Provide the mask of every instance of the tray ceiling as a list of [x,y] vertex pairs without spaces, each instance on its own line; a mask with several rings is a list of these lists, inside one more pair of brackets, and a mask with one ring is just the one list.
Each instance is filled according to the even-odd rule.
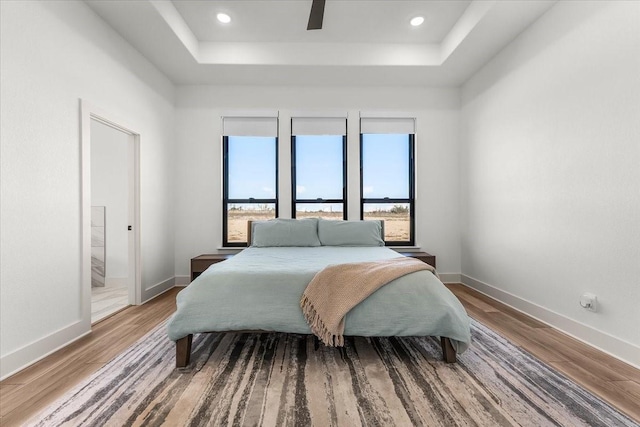
[[[306,27],[312,0],[207,1],[131,0],[86,0],[87,4],[176,84],[324,85],[457,86],[461,84],[554,4],[555,0],[452,1],[350,0],[327,0],[322,30],[307,31]],[[420,27],[412,27],[408,21],[415,16],[423,16],[426,20]],[[220,11],[231,16],[231,23],[222,24],[215,18]]]

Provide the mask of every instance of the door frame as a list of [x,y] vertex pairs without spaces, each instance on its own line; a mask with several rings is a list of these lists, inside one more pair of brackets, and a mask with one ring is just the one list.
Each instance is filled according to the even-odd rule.
[[133,137],[133,156],[132,163],[133,183],[133,197],[129,199],[133,201],[133,251],[129,250],[129,266],[134,269],[133,277],[134,285],[129,285],[129,298],[130,304],[139,305],[142,299],[141,278],[140,221],[140,133],[123,120],[118,117],[106,112],[84,100],[80,98],[81,168],[81,245],[82,249],[81,260],[81,280],[82,284],[81,301],[81,322],[90,328],[91,322],[91,135],[90,128],[92,119],[129,135]]

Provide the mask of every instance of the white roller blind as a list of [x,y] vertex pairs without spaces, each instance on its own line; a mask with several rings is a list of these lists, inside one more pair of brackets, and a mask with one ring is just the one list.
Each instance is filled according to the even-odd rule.
[[223,117],[223,136],[245,136],[268,137],[278,137],[278,121],[277,117]]
[[415,134],[415,118],[393,118],[371,117],[361,117],[361,133],[366,134]]
[[346,135],[346,118],[340,117],[333,118],[329,117],[319,117],[315,118],[309,117],[292,117],[292,135]]

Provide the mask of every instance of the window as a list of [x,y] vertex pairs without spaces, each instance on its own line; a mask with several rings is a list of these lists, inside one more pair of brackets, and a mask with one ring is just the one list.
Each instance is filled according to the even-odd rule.
[[[409,129],[404,126],[379,127],[381,119],[371,119],[372,123],[365,124],[364,117],[361,121],[361,139],[360,143],[361,165],[361,219],[368,220],[384,220],[385,242],[388,246],[414,245],[415,228],[414,149],[413,118]],[[404,131],[401,133],[382,133],[386,130],[393,131]]]
[[347,215],[346,204],[346,118],[292,118],[292,218],[320,217],[326,219],[346,219]]
[[[276,218],[278,213],[277,192],[277,135],[277,119],[272,118],[267,129],[260,129],[260,118],[240,119],[238,124],[238,118],[223,118],[224,131],[223,142],[223,246],[247,246],[247,220],[266,220]],[[258,135],[242,135],[245,133]]]

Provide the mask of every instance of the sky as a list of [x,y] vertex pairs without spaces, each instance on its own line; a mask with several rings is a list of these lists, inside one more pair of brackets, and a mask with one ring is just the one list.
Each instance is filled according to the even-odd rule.
[[[335,198],[342,198],[343,177],[342,136],[296,136],[296,186],[298,199]],[[363,189],[365,198],[407,198],[409,194],[408,183],[408,136],[391,134],[365,134],[363,138]],[[276,154],[274,137],[229,137],[229,199],[264,198],[275,198],[276,176],[275,160]]]
[[269,137],[229,137],[229,198],[233,199],[264,198],[275,198],[276,178],[276,161],[275,138]]

